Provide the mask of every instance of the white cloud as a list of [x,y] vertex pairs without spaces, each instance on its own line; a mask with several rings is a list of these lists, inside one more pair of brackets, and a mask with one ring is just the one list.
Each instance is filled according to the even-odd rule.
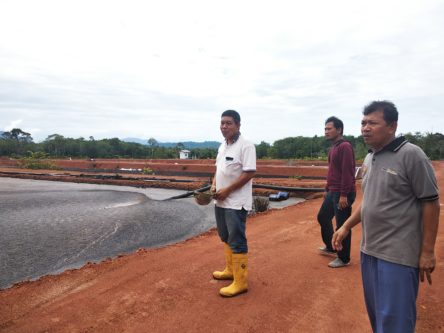
[[349,134],[358,135],[362,107],[373,99],[391,99],[400,107],[400,128],[404,131],[444,131],[444,122],[436,115],[444,100],[444,21],[444,6],[441,1],[374,1],[367,3],[352,1],[228,1],[221,3],[206,1],[168,1],[157,2],[135,1],[53,1],[7,0],[0,2],[0,125],[5,127],[18,118],[24,121],[19,125],[35,131],[31,133],[38,141],[53,133],[74,137],[141,137],[172,141],[220,139],[218,127],[220,113],[227,108],[237,109],[243,118],[242,131],[255,142],[276,140],[288,136],[323,134],[323,120],[333,114],[343,119]]
[[10,131],[15,128],[18,128],[21,123],[22,123],[22,119],[16,119],[18,120],[14,120],[10,122],[10,124],[4,127],[4,131]]

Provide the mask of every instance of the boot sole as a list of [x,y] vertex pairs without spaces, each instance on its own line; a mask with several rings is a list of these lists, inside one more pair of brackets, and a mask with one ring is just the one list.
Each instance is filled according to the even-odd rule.
[[225,298],[236,297],[234,296],[240,295],[247,292],[249,290],[247,289],[246,289],[242,291],[232,295],[225,295],[221,293],[219,293],[219,295]]
[[219,278],[213,276],[213,279],[222,281],[229,280],[233,280],[233,277]]
[[232,276],[227,275],[219,277],[215,275],[214,276],[214,272],[212,275],[213,279],[218,280],[232,280],[234,279],[234,275],[230,275]]
[[339,268],[346,267],[350,265],[350,262],[346,263],[337,265],[332,265],[328,264],[328,267],[333,268]]

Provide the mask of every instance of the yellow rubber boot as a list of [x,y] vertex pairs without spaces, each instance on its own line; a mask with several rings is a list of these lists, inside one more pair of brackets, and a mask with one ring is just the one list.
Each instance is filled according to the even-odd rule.
[[213,275],[214,279],[221,280],[229,280],[233,279],[232,257],[232,253],[231,249],[228,244],[225,243],[224,249],[225,253],[226,265],[225,269],[222,271],[217,271],[213,272]]
[[220,295],[227,297],[231,297],[246,292],[248,289],[248,272],[247,263],[248,261],[246,253],[242,253],[238,254],[232,254],[232,260],[234,280],[232,284],[224,288],[220,289]]

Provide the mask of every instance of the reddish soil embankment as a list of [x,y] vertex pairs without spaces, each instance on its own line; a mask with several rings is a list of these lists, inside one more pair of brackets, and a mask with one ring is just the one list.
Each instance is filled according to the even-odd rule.
[[[33,179],[102,184],[107,184],[128,186],[170,188],[179,189],[190,191],[195,190],[211,183],[215,171],[214,160],[131,160],[123,159],[71,160],[65,159],[51,160],[51,163],[59,168],[59,170],[26,170],[18,168],[19,161],[0,157],[0,176]],[[254,181],[255,185],[270,185],[290,187],[313,188],[324,188],[327,167],[321,162],[268,160],[266,161],[258,161],[258,170]],[[315,192],[291,191],[292,196],[311,198]],[[254,190],[256,195],[266,195],[277,192],[277,190],[259,188]],[[149,173],[144,172],[140,170],[149,170]]]
[[[56,166],[66,170],[89,171],[101,171],[118,172],[123,169],[141,170],[148,169],[159,175],[179,175],[208,176],[214,174],[215,170],[214,160],[146,160],[118,159],[71,160],[67,159],[55,159],[49,161]],[[288,160],[290,161],[276,160],[264,160],[258,161],[257,170],[257,176],[263,176],[296,177],[325,178],[327,170],[325,162],[312,161],[314,162]],[[2,158],[0,161],[0,166],[18,167],[18,161]]]
[[[321,244],[316,215],[321,202],[320,198],[280,210],[259,214],[249,219],[247,232],[250,246],[249,263],[249,293],[230,299],[221,298],[217,290],[228,283],[211,279],[211,271],[223,267],[223,248],[214,230],[188,241],[158,249],[146,250],[95,265],[87,265],[81,269],[68,271],[57,276],[48,276],[33,282],[23,283],[0,292],[0,332],[199,332],[371,332],[363,300],[359,266],[359,252],[360,226],[354,229],[352,244],[352,264],[346,268],[334,269],[326,267],[331,258],[318,255],[317,248]],[[440,227],[436,249],[438,262],[433,278],[433,285],[421,284],[418,300],[417,333],[444,332],[442,312],[444,304],[444,228]],[[444,162],[435,162],[435,167],[439,181],[442,203],[444,184]],[[359,191],[357,201],[361,200]]]

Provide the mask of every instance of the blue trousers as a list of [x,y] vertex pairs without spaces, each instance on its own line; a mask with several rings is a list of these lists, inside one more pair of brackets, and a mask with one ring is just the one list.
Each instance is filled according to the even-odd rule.
[[217,226],[218,233],[221,240],[229,245],[233,253],[248,253],[248,248],[246,236],[246,225],[247,211],[244,209],[239,210],[219,207],[215,206],[215,214]]
[[418,292],[419,282],[419,270],[416,268],[393,263],[365,254],[361,252],[361,268],[364,291],[365,303],[372,328],[374,333],[412,333],[415,331],[416,318],[416,300]]
[[[355,200],[356,194],[355,192],[348,193],[347,198],[349,205],[346,209],[339,209],[338,205],[340,197],[340,192],[328,192],[325,197],[317,216],[318,221],[321,227],[321,235],[324,243],[329,250],[333,251],[331,243],[333,234],[334,233],[332,220],[335,216],[336,224],[336,230],[339,229],[351,214],[352,210],[352,205]],[[338,252],[338,256],[343,262],[347,263],[350,261],[351,239],[352,232],[350,231],[347,237],[342,242],[343,247],[341,251]]]

